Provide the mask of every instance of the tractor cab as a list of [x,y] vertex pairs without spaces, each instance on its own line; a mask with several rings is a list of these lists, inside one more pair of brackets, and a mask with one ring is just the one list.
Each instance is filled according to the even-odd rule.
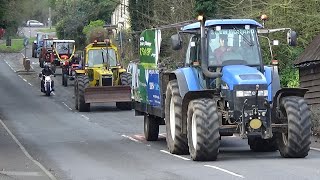
[[75,48],[75,41],[73,40],[54,40],[53,42],[53,46],[55,58],[55,63],[56,65],[60,63],[59,62],[63,64],[67,62],[71,61],[73,54],[74,56]]

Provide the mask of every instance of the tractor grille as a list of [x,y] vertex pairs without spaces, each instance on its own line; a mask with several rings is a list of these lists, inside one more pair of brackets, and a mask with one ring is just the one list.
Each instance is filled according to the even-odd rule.
[[102,86],[112,86],[112,77],[102,77]]

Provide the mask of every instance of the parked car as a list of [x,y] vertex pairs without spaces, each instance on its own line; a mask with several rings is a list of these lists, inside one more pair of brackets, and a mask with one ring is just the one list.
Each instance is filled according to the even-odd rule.
[[44,26],[44,24],[36,20],[29,20],[26,22],[26,26],[35,27]]

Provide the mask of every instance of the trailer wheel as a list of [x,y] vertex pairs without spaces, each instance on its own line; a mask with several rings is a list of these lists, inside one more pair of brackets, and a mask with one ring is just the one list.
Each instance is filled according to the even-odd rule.
[[274,137],[270,139],[263,139],[260,137],[248,137],[248,143],[250,147],[251,150],[255,152],[270,152],[277,151],[278,149],[276,139]]
[[216,160],[219,152],[220,142],[220,136],[219,131],[220,127],[219,118],[215,101],[207,98],[202,98],[204,99],[199,99],[193,100],[189,103],[187,117],[188,139],[189,151],[191,156],[193,160],[198,161],[209,161]]
[[156,141],[158,140],[159,130],[159,122],[156,117],[145,114],[144,117],[144,134],[147,141]]
[[168,84],[166,92],[165,107],[165,111],[166,131],[166,139],[168,148],[171,153],[176,154],[188,154],[188,145],[187,136],[182,134],[182,126],[181,128],[182,120],[182,99],[180,95],[177,80],[173,80],[168,83]]
[[78,108],[80,112],[89,112],[90,110],[90,103],[85,103],[85,90],[89,85],[89,80],[88,76],[84,75],[80,76],[79,75],[77,81],[78,99]]
[[280,153],[282,157],[291,158],[303,158],[307,156],[310,149],[311,139],[310,141],[311,135],[311,113],[309,108],[304,98],[295,96],[289,96],[282,99],[280,104],[280,108],[287,119],[280,123],[288,123],[288,132],[279,134],[281,133],[276,134],[277,138],[277,141]]
[[[131,87],[132,78],[131,74],[125,72],[121,74],[120,73],[120,77],[121,85],[130,85]],[[116,102],[116,107],[121,110],[132,110],[133,108],[133,106],[132,102]]]

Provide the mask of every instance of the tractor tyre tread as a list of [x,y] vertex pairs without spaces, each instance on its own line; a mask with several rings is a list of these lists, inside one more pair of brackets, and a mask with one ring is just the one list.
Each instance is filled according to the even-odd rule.
[[[170,152],[170,153],[183,155],[185,154],[189,154],[188,145],[187,135],[186,134],[182,134],[182,126],[181,128],[182,120],[182,99],[179,92],[179,89],[177,80],[173,80],[168,83],[168,84],[166,92],[165,109],[166,131],[166,139],[168,148]],[[174,141],[171,135],[170,118],[170,105],[171,99],[172,97],[174,101],[175,121],[176,121],[175,126],[175,136]]]
[[277,140],[279,148],[280,153],[282,157],[291,158],[303,158],[307,156],[310,149],[311,139],[311,113],[307,103],[302,97],[292,96],[282,98],[281,102],[280,109],[282,109],[284,114],[286,114],[288,126],[288,133],[285,139],[283,134],[277,134],[278,136]]
[[[220,132],[219,134],[220,125],[216,102],[212,99],[204,98],[193,100],[189,103],[187,116],[188,120],[187,127],[188,125],[188,142],[190,154],[193,160],[198,161],[212,161],[216,160],[219,152],[220,142]],[[192,121],[195,116],[196,123],[196,139],[197,137],[196,149],[193,144],[192,133]]]
[[89,112],[90,110],[90,103],[85,103],[85,90],[89,85],[89,80],[88,76],[84,75],[83,76],[79,76],[77,80],[78,90],[78,108],[80,112]]

